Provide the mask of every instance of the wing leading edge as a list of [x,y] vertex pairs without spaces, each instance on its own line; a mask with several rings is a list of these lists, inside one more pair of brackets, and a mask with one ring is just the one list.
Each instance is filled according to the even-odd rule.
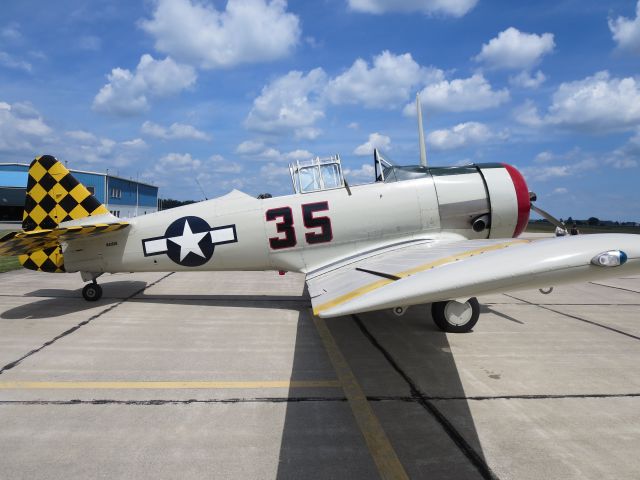
[[[321,317],[331,317],[400,306],[406,306],[526,288],[538,288],[554,285],[617,276],[621,273],[640,273],[640,236],[623,234],[598,234],[532,241],[522,240],[471,240],[414,245],[355,261],[340,267],[308,277],[307,281],[315,314]],[[625,251],[628,261],[623,265],[615,268],[593,265],[593,258],[609,250]]]

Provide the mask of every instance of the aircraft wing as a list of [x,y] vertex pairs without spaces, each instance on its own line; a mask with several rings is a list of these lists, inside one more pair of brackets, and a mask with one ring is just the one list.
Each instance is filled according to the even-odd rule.
[[115,231],[129,226],[128,222],[113,222],[109,223],[100,223],[63,227],[22,232],[13,232],[6,235],[0,239],[0,255],[14,255],[29,254],[35,251],[57,246],[59,243],[75,239],[95,236]]
[[[315,315],[322,317],[332,317],[374,310],[456,299],[467,299],[476,295],[528,288],[540,288],[566,283],[618,276],[623,272],[640,273],[640,236],[623,234],[595,234],[530,241],[518,239],[492,240],[430,241],[363,255],[309,273],[306,279]],[[599,256],[610,251],[623,251],[622,265],[616,267],[597,265]]]

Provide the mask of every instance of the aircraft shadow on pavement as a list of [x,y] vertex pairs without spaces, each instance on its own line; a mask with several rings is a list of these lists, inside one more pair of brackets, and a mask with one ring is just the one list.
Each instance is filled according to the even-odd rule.
[[106,307],[112,304],[126,300],[131,301],[158,304],[172,304],[195,305],[223,307],[244,306],[255,308],[304,308],[310,306],[309,296],[306,287],[302,295],[258,295],[254,294],[240,295],[190,294],[159,294],[145,295],[144,289],[148,283],[142,281],[118,281],[102,283],[103,291],[103,296],[98,302],[87,302],[82,296],[81,289],[41,289],[26,293],[25,297],[45,298],[34,302],[22,305],[0,313],[0,318],[9,319],[44,318],[56,317],[79,312],[102,306]]
[[146,281],[117,281],[103,284],[104,288],[104,296],[97,302],[87,302],[82,296],[82,289],[41,289],[26,293],[24,297],[43,298],[44,299],[18,306],[0,313],[0,318],[7,319],[50,318],[80,312],[98,307],[105,307],[115,303],[120,302],[146,287]]
[[[486,462],[447,336],[434,326],[427,307],[411,307],[403,317],[396,317],[389,312],[376,312],[327,320],[327,326],[360,385],[409,478],[466,479],[487,478]],[[304,401],[294,401],[301,394],[300,390],[290,389],[283,429],[277,479],[302,478],[308,479],[339,478],[376,478],[380,476],[343,391]],[[317,378],[325,371],[335,375],[325,351],[316,347],[320,341],[310,314],[302,310],[299,316],[291,379]],[[425,401],[446,418],[440,418],[421,403]],[[456,399],[442,401],[442,397]],[[471,459],[475,455],[476,466]]]
[[226,307],[235,307],[244,306],[254,308],[293,308],[291,309],[310,307],[311,303],[307,287],[305,283],[302,293],[297,295],[249,294],[162,294],[150,294],[148,295],[143,292],[131,299],[136,302],[181,304]]
[[487,305],[481,305],[480,307],[481,319],[483,314],[490,313],[499,317],[513,322],[519,324],[523,325],[523,322],[515,318],[504,313],[494,309]]

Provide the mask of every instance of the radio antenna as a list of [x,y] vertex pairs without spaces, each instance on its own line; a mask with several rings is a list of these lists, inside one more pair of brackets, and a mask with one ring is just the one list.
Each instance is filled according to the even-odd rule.
[[419,142],[420,156],[420,164],[425,167],[427,166],[426,148],[424,134],[423,126],[422,111],[419,93],[416,93],[416,104],[418,123]]
[[209,200],[208,199],[203,188],[200,183],[197,177],[194,177],[197,184],[198,185],[205,200]]

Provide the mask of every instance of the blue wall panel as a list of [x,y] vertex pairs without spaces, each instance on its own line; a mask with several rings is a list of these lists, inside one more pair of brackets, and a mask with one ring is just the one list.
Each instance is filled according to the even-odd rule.
[[[125,205],[129,206],[136,205],[136,199],[139,206],[153,209],[157,208],[158,187],[138,183],[134,181],[115,177],[107,177],[107,186],[105,191],[105,176],[100,174],[72,171],[72,175],[81,183],[93,190],[94,196],[102,203],[111,206]],[[28,165],[10,165],[0,165],[0,187],[26,188],[28,176]],[[118,190],[118,198],[111,196],[114,188]]]
[[140,184],[139,187],[139,205],[144,206],[156,208],[157,207],[158,195],[158,187]]
[[98,201],[105,204],[104,176],[90,173],[75,172],[71,172],[73,176],[81,183],[87,187],[93,187],[94,191],[94,195]]
[[[138,200],[140,206],[157,207],[157,198],[158,188],[142,184],[139,184],[132,180],[128,180],[114,177],[108,177],[108,202],[110,206],[125,205],[136,205],[136,200]],[[117,190],[118,197],[113,197],[114,189]]]
[[10,171],[27,172],[28,170],[28,166],[26,165],[17,165],[10,164],[6,165],[0,165],[0,172],[5,171]]
[[0,171],[0,187],[26,188],[28,177],[27,171],[22,172],[18,171]]

